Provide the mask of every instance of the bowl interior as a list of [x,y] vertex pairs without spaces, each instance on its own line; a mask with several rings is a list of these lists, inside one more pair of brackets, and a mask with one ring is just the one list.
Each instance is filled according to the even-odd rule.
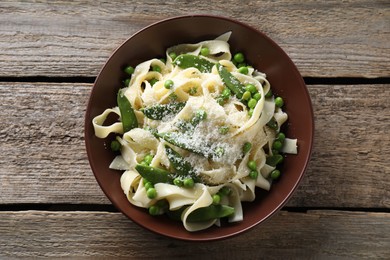
[[[194,241],[213,240],[230,237],[246,230],[265,220],[283,206],[301,180],[310,157],[313,139],[313,113],[310,98],[303,80],[294,64],[282,49],[274,42],[264,34],[244,24],[227,18],[211,16],[185,16],[168,19],[149,26],[132,36],[113,53],[99,74],[92,89],[87,109],[85,121],[85,139],[88,156],[92,170],[101,188],[113,204],[128,217],[138,224],[154,232],[174,238]],[[116,105],[116,94],[125,76],[122,70],[125,65],[135,65],[148,59],[164,56],[166,48],[181,43],[193,43],[214,38],[229,31],[233,32],[229,41],[232,53],[242,51],[250,64],[259,70],[266,73],[274,93],[282,96],[285,102],[284,110],[288,113],[289,117],[286,132],[287,137],[297,138],[299,148],[298,155],[288,155],[283,164],[282,175],[279,181],[273,184],[271,190],[267,192],[258,190],[254,202],[243,204],[244,212],[244,221],[239,223],[227,224],[220,228],[213,227],[203,231],[190,233],[184,229],[181,222],[175,222],[165,217],[154,217],[149,215],[146,210],[131,205],[127,200],[120,186],[120,181],[121,172],[108,169],[108,167],[114,157],[113,153],[107,149],[110,139],[100,139],[95,136],[92,124],[92,118],[101,113],[105,109]]]

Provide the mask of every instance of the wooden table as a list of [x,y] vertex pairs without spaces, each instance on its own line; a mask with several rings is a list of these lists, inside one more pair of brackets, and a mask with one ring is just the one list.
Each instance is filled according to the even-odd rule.
[[[39,1],[1,1],[0,6],[0,205],[0,257],[140,257],[164,258],[179,257],[231,259],[280,258],[390,258],[390,252],[390,41],[390,5],[389,1],[225,1],[147,1],[102,2],[96,1]],[[221,15],[240,20],[266,33],[282,47],[297,65],[307,84],[314,107],[316,132],[313,155],[303,182],[288,204],[273,218],[245,233],[230,239],[208,243],[191,243],[163,237],[141,228],[118,212],[105,197],[94,178],[88,163],[83,139],[84,115],[89,94],[96,76],[103,64],[116,47],[138,30],[161,19],[185,14],[208,14]]]

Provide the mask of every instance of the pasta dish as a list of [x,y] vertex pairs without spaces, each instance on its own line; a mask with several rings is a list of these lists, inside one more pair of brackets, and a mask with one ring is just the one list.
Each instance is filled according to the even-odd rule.
[[[148,210],[151,215],[167,215],[171,218],[182,222],[187,231],[196,231],[206,229],[213,225],[221,225],[222,221],[235,222],[243,220],[242,201],[254,201],[256,188],[270,190],[272,182],[283,177],[279,167],[283,162],[285,153],[297,154],[297,140],[286,137],[281,128],[288,118],[287,114],[283,110],[284,102],[282,97],[273,94],[265,74],[250,66],[243,52],[231,53],[228,41],[231,33],[226,33],[213,40],[204,41],[193,44],[180,44],[167,49],[164,58],[154,58],[143,62],[134,67],[129,66],[124,69],[128,76],[117,95],[117,106],[107,109],[93,119],[93,124],[96,137],[111,140],[109,146],[117,154],[109,168],[123,171],[121,178],[121,186],[130,203]],[[117,115],[118,121],[111,123],[107,123],[110,114]]]

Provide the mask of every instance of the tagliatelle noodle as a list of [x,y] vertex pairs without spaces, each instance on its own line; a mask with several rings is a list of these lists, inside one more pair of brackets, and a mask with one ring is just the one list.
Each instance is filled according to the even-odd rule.
[[114,113],[120,116],[120,112],[118,107],[117,107],[110,109],[106,109],[102,114],[95,117],[92,122],[94,127],[95,133],[96,136],[100,138],[105,138],[111,133],[119,133],[119,134],[123,133],[123,127],[122,123],[118,122],[111,124],[113,125],[105,126],[103,124],[105,120],[106,120],[110,113]]

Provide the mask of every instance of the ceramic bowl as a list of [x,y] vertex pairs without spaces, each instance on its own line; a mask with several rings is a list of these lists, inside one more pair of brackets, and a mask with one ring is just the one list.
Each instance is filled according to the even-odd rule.
[[[170,18],[150,25],[131,36],[122,45],[118,47],[104,65],[96,79],[91,92],[85,118],[85,138],[86,148],[90,165],[98,183],[103,191],[116,208],[134,222],[147,229],[156,233],[173,238],[191,241],[206,241],[226,238],[237,235],[260,224],[269,218],[283,206],[297,188],[302,179],[310,157],[313,141],[314,126],[313,119],[313,112],[309,95],[301,75],[288,55],[272,40],[263,33],[241,22],[222,17],[202,15],[193,15]],[[187,232],[181,223],[171,220],[164,216],[152,216],[148,214],[147,210],[131,205],[128,201],[120,186],[120,180],[121,172],[109,169],[109,165],[115,156],[108,147],[109,139],[100,139],[95,136],[91,120],[107,108],[116,106],[116,94],[119,88],[123,86],[124,75],[123,67],[129,64],[134,66],[146,60],[157,57],[163,57],[168,47],[182,43],[194,43],[204,40],[209,40],[229,31],[233,32],[229,41],[232,53],[240,51],[244,53],[249,64],[266,74],[274,93],[283,97],[285,103],[284,108],[289,117],[285,132],[288,137],[298,138],[298,155],[289,155],[285,158],[282,168],[283,174],[278,182],[274,183],[268,192],[257,189],[255,202],[243,202],[244,220],[241,222],[228,224],[221,227],[214,226],[206,230],[195,232]]]

